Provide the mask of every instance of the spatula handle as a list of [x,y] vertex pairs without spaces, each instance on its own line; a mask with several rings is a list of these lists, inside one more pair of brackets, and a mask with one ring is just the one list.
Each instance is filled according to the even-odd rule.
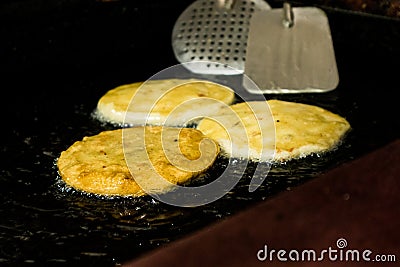
[[285,27],[288,28],[292,27],[294,24],[294,16],[292,8],[290,3],[286,2],[284,2],[283,7],[283,18],[282,22]]
[[234,7],[236,0],[223,0],[223,6],[228,9],[232,9]]

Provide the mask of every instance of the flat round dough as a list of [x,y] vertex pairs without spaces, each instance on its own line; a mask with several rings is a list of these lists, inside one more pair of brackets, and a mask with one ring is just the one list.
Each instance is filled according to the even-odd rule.
[[[230,106],[233,112],[228,112],[227,109],[209,118],[205,118],[198,124],[197,129],[201,130],[205,135],[219,142],[222,149],[229,156],[239,158],[249,158],[256,161],[286,161],[291,159],[304,157],[311,154],[329,151],[337,146],[345,134],[350,129],[350,125],[346,119],[325,109],[316,106],[292,102],[276,100],[268,100],[267,102],[263,101],[244,102]],[[243,124],[247,134],[247,137],[236,137],[239,128]],[[262,150],[270,151],[273,147],[275,153],[260,154]],[[269,105],[270,113],[266,112],[265,103]],[[227,121],[231,122],[227,126],[222,123]],[[241,140],[248,138],[248,142]],[[260,121],[264,124],[260,127]],[[233,149],[231,148],[239,147],[239,149]],[[271,132],[272,128],[276,133]],[[272,114],[272,121],[270,117]]]
[[216,83],[204,80],[190,79],[165,79],[163,80],[151,80],[144,82],[140,82],[119,86],[109,91],[101,97],[98,103],[96,111],[99,119],[105,121],[118,124],[131,125],[149,125],[182,126],[196,122],[200,118],[216,112],[223,106],[227,104],[231,104],[235,99],[235,95],[232,89]]
[[[206,137],[198,130],[191,128],[178,128],[155,126],[145,126],[105,131],[93,136],[84,137],[82,141],[77,141],[60,155],[57,162],[59,173],[66,184],[77,190],[95,194],[110,196],[140,196],[150,193],[166,193],[176,184],[183,184],[200,173],[206,171],[214,162],[219,152],[219,148],[216,142]],[[141,185],[146,185],[145,191]],[[137,181],[142,181],[138,185]]]

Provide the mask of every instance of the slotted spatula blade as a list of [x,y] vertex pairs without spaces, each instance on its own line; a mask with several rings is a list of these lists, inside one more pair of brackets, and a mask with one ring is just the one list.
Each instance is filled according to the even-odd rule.
[[174,26],[172,34],[172,46],[175,56],[180,63],[197,62],[197,64],[186,64],[192,72],[200,74],[211,74],[234,75],[239,72],[243,73],[249,25],[252,14],[259,10],[270,10],[269,4],[263,0],[197,0],[187,7],[177,20]]
[[245,66],[245,74],[256,83],[261,90],[252,92],[252,86],[247,86],[244,82],[244,87],[253,93],[292,93],[315,92],[324,92],[332,90],[338,86],[339,78],[328,19],[326,15],[321,9],[314,7],[291,8],[289,4],[285,4],[283,9],[274,9],[255,12],[252,16],[249,33]]

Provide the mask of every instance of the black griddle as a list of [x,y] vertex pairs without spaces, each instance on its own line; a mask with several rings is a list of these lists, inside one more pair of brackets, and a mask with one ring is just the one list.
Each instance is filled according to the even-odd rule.
[[[247,186],[255,164],[250,164],[245,175],[234,189],[220,200],[198,208],[179,208],[166,205],[147,197],[139,199],[121,198],[106,199],[83,194],[64,186],[58,176],[54,164],[59,154],[77,140],[116,127],[98,121],[91,116],[99,98],[108,90],[121,84],[145,80],[165,68],[177,64],[170,45],[171,32],[176,19],[192,1],[112,1],[79,0],[61,1],[20,0],[16,1],[4,1],[0,4],[1,36],[0,53],[2,100],[1,108],[3,119],[1,131],[0,178],[0,264],[13,266],[26,264],[42,266],[113,266],[136,257],[223,219],[261,201],[266,201],[280,193],[306,182],[320,174],[378,148],[399,137],[398,101],[395,95],[400,87],[398,78],[400,66],[400,21],[393,18],[345,12],[331,9],[327,10],[330,23],[340,77],[339,87],[330,93],[318,94],[270,95],[266,97],[312,104],[326,108],[348,119],[353,127],[339,148],[325,155],[317,155],[278,166],[273,166],[265,182],[255,193],[248,193]],[[227,163],[221,158],[215,168],[216,173]],[[281,2],[271,2],[271,6],[280,6]]]

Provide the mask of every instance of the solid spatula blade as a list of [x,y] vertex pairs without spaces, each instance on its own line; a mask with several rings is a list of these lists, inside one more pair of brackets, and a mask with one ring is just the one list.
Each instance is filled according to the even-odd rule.
[[[321,9],[313,7],[304,7],[302,8],[293,8],[294,22],[293,27],[284,27],[283,22],[283,9],[275,9],[255,12],[251,20],[245,65],[245,74],[256,83],[261,90],[256,90],[252,93],[279,93],[322,92],[329,91],[337,87],[339,79],[329,23],[326,15]],[[251,92],[254,86],[244,86]]]

